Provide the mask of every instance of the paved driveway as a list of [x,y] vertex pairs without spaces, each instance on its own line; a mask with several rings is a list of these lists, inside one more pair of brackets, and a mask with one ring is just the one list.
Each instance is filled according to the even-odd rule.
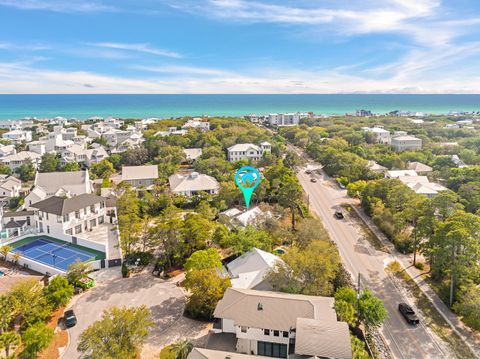
[[182,290],[173,283],[154,277],[147,273],[127,279],[121,278],[119,266],[116,268],[106,269],[96,273],[97,284],[93,289],[74,300],[72,306],[77,316],[78,324],[69,330],[70,338],[70,344],[62,356],[62,359],[72,359],[81,357],[76,349],[79,336],[93,322],[101,318],[102,312],[106,309],[113,307],[146,305],[151,311],[155,326],[148,339],[147,344],[154,347],[160,336],[172,332],[176,332],[175,328],[179,320],[183,321],[187,318],[182,318],[185,299]]

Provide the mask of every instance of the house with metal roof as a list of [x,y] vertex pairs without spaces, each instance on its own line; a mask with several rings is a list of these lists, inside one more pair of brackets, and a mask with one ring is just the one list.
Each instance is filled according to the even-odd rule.
[[277,263],[281,263],[283,262],[281,258],[273,254],[257,248],[253,248],[225,265],[226,270],[231,280],[232,288],[263,290],[272,290],[272,286],[268,282],[266,278],[270,270],[274,268]]
[[155,181],[159,178],[158,171],[158,166],[154,165],[146,165],[142,166],[122,166],[122,173],[121,177],[122,181],[127,182],[136,188],[144,187],[148,188],[154,185]]
[[234,288],[228,288],[214,311],[215,322],[213,332],[218,334],[227,333],[234,334],[236,338],[235,350],[239,353],[279,358],[322,357],[345,359],[352,359],[349,328],[346,322],[338,322],[334,306],[334,298]]
[[60,172],[51,172],[43,173],[37,172],[35,178],[34,187],[26,197],[24,202],[26,207],[29,207],[35,203],[55,195],[62,196],[71,197],[87,193],[92,193],[93,189],[88,170],[84,171]]
[[211,176],[210,176],[196,172],[192,172],[192,173],[184,175],[178,174],[174,174],[169,177],[169,183],[171,192],[176,194],[180,194],[189,197],[204,192],[211,194],[218,194],[220,186],[217,180]]

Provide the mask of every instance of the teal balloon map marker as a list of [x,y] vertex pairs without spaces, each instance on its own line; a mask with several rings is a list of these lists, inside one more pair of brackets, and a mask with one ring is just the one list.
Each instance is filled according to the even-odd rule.
[[236,173],[235,179],[237,186],[241,189],[245,200],[247,210],[250,204],[251,197],[254,190],[259,184],[261,179],[259,171],[255,168],[251,166],[242,166]]

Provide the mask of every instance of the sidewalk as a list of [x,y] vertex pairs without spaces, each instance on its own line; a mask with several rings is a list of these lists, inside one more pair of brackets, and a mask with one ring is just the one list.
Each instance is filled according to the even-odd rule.
[[397,260],[403,267],[408,274],[415,282],[420,289],[450,326],[455,333],[461,337],[467,346],[480,358],[480,336],[464,325],[457,317],[438,296],[429,285],[422,277],[422,272],[413,266],[413,261],[410,255],[406,255],[402,254],[395,249],[393,245],[364,212],[364,211],[356,206],[351,206],[362,220],[384,245],[388,247],[392,259]]

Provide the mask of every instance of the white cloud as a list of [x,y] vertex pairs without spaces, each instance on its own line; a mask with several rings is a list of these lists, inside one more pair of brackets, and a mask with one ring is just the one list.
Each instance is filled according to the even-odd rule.
[[133,64],[132,68],[138,70],[157,73],[171,74],[184,75],[195,75],[218,76],[225,76],[232,75],[232,72],[216,69],[201,67],[188,66],[176,65],[154,66],[134,65]]
[[71,13],[77,12],[84,13],[96,12],[117,11],[114,7],[100,3],[101,2],[78,0],[4,0],[0,0],[0,6],[4,6],[11,7],[23,10],[38,10],[58,12]]
[[104,42],[97,43],[91,43],[88,45],[99,47],[112,49],[132,51],[141,52],[155,55],[160,56],[175,58],[182,58],[183,56],[179,53],[163,49],[156,48],[151,46],[147,44],[137,43],[126,43]]
[[40,69],[21,63],[0,63],[0,93],[166,93],[331,93],[480,93],[480,76],[471,76],[460,69],[442,77],[421,78],[412,82],[411,76],[415,76],[416,69],[405,72],[405,76],[397,76],[385,78],[376,78],[366,75],[355,75],[331,71],[322,72],[295,70],[286,68],[264,69],[242,73],[233,73],[217,76],[214,69],[210,69],[213,76],[207,76],[199,71],[173,76],[163,77],[159,74],[148,78],[112,76],[83,71],[75,71],[71,72]]

